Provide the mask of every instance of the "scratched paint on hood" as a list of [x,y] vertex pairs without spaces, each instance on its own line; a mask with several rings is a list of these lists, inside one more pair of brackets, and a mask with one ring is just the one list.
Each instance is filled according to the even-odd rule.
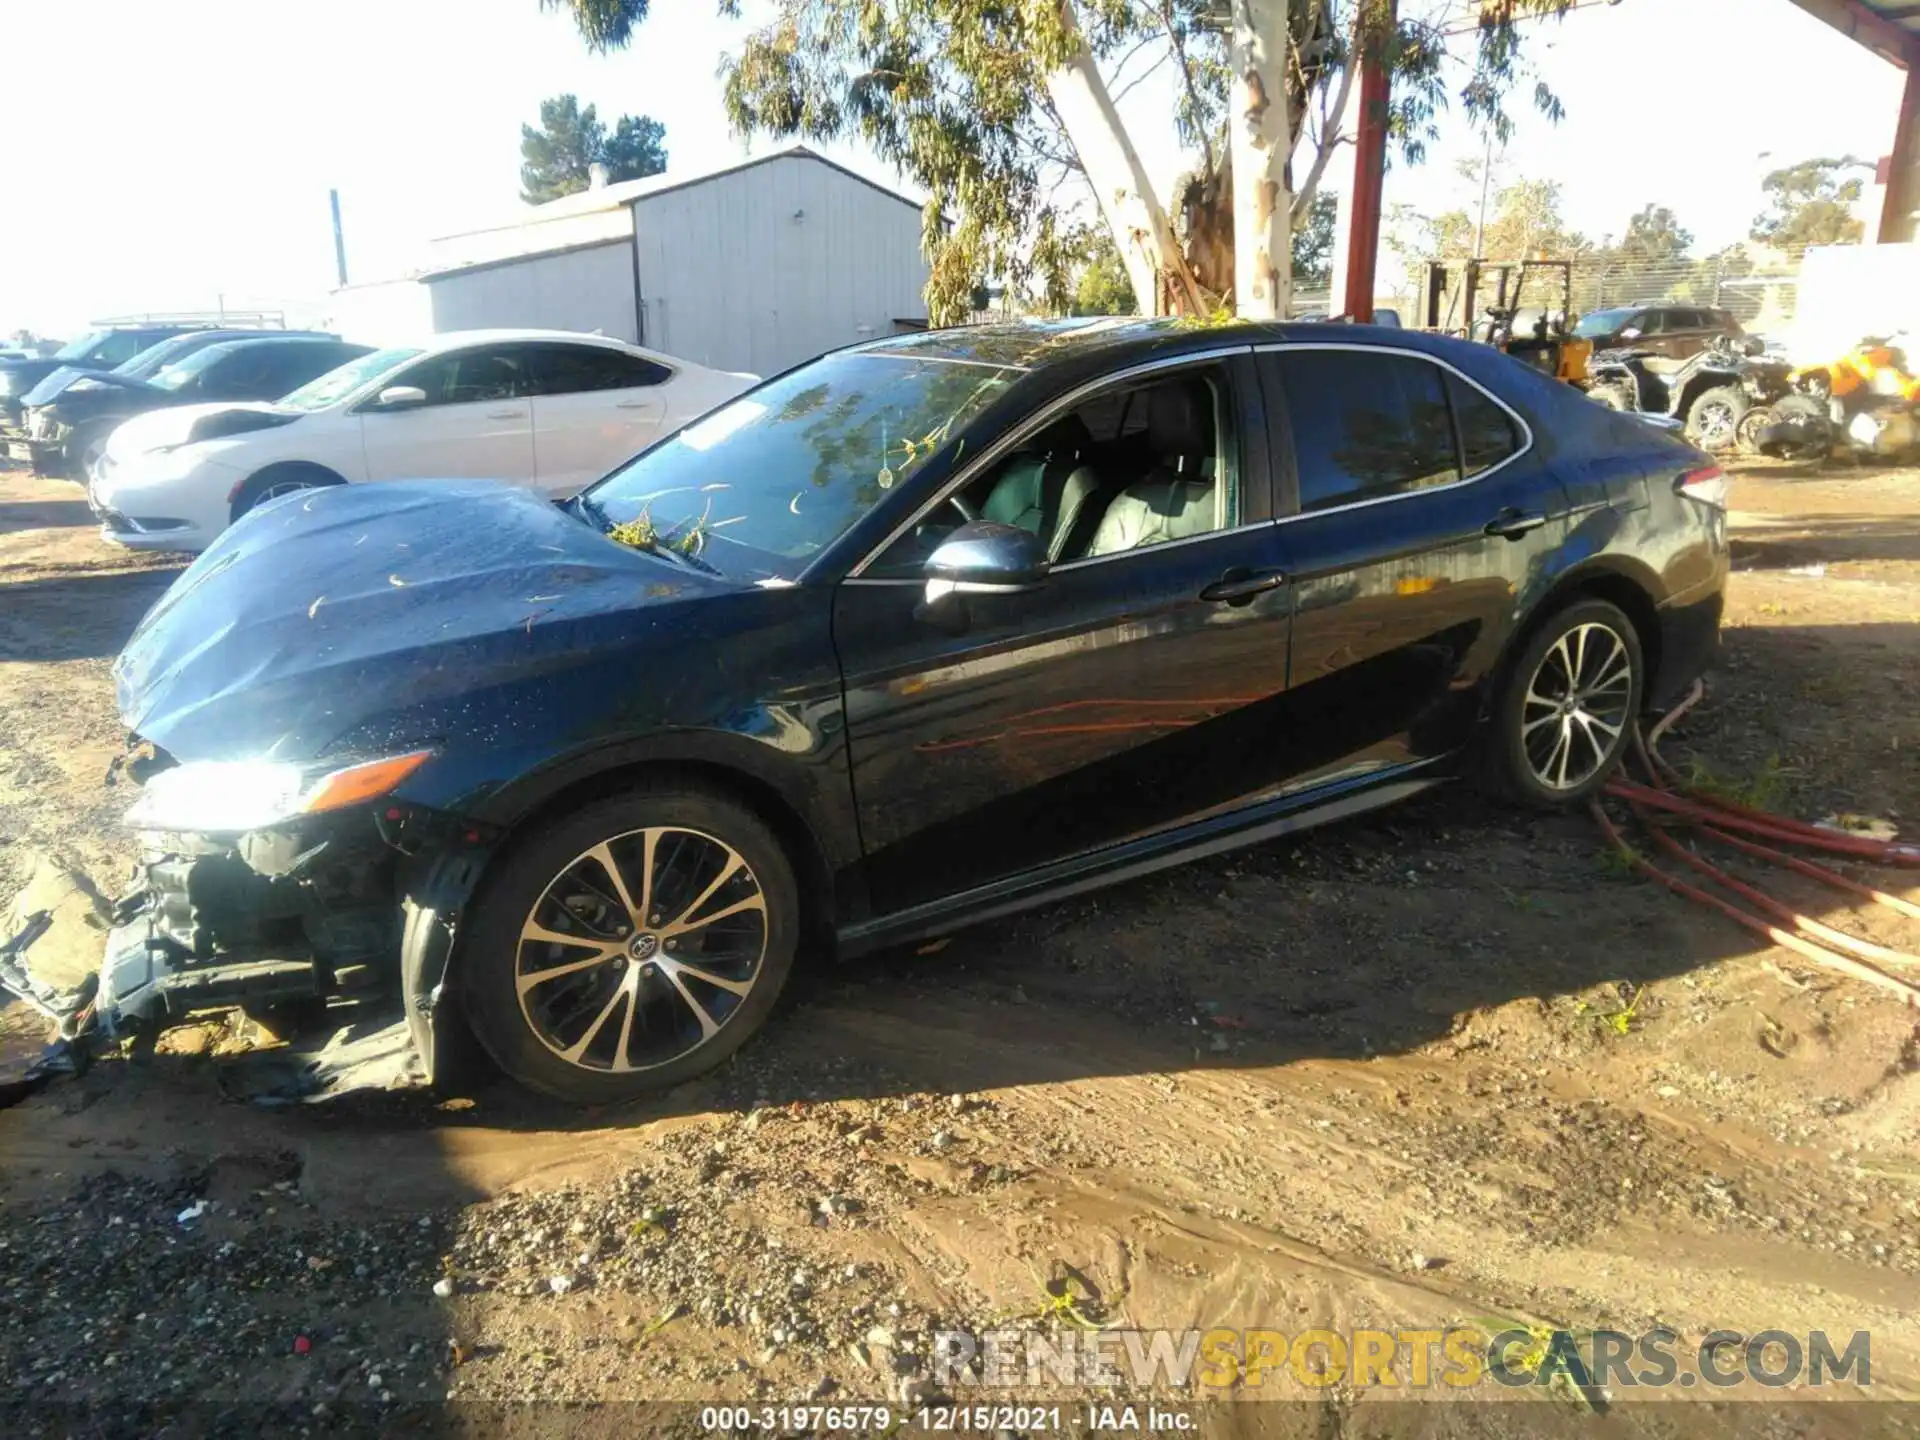
[[301,760],[382,744],[423,743],[492,696],[539,696],[547,679],[651,643],[694,609],[675,602],[739,588],[618,545],[532,491],[490,481],[420,481],[331,487],[273,501],[231,527],[185,571],[143,620],[115,665],[118,707],[126,726],[181,759],[268,757]]

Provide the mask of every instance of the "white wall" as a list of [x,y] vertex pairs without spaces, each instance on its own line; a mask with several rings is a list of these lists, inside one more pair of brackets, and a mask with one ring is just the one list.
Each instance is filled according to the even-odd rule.
[[433,327],[438,332],[491,327],[531,327],[594,332],[629,341],[636,339],[631,246],[624,238],[586,248],[521,259],[435,277],[426,282],[431,293]]
[[768,375],[837,346],[891,334],[894,320],[924,317],[927,267],[920,250],[919,209],[813,158],[782,156],[633,202],[645,320],[645,345],[698,363]]

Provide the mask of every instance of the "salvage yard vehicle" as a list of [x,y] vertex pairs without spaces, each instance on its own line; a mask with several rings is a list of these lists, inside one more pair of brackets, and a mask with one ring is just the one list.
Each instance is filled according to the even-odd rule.
[[1731,312],[1713,307],[1663,303],[1651,305],[1621,307],[1589,312],[1574,327],[1575,336],[1590,342],[1596,350],[1630,348],[1678,360],[1687,358],[1719,342],[1739,342],[1746,333]]
[[[1594,345],[1570,326],[1573,320],[1572,263],[1564,260],[1484,261],[1466,260],[1456,285],[1451,264],[1433,261],[1428,267],[1426,305],[1428,330],[1451,330],[1449,307],[1458,306],[1461,334],[1507,353],[1566,383],[1584,388]],[[1491,277],[1491,297],[1482,310],[1478,302]]]
[[25,460],[27,455],[12,448],[23,441],[20,434],[24,397],[42,380],[62,368],[90,371],[109,371],[131,360],[152,346],[191,329],[209,328],[203,325],[182,323],[158,324],[93,329],[47,356],[0,361],[0,431],[5,432],[10,458]]
[[1789,393],[1790,364],[1777,358],[1765,358],[1765,344],[1755,336],[1735,341],[1723,337],[1681,362],[1641,350],[1614,350],[1597,353],[1590,364],[1590,398],[1608,408],[1669,416],[1684,423],[1688,439],[1710,451],[1723,451],[1750,440],[1758,425],[1745,423],[1750,410],[1771,405]]
[[197,551],[264,500],[299,490],[394,479],[498,479],[569,497],[653,440],[736,395],[757,377],[712,370],[603,337],[540,329],[443,333],[428,344],[369,353],[270,404],[195,404],[139,416],[116,429],[89,480],[89,498],[106,540],[134,550]]
[[[801,955],[889,946],[1395,802],[1465,774],[1525,806],[1568,808],[1594,794],[1619,761],[1638,715],[1689,687],[1715,650],[1728,568],[1724,478],[1699,450],[1479,345],[1383,328],[1106,320],[929,331],[832,351],[679,430],[562,506],[514,485],[458,480],[337,487],[267,503],[216,540],[143,620],[115,668],[144,884],[119,906],[97,986],[38,1004],[108,1036],[211,1005],[325,1001],[337,1024],[387,1003],[405,1018],[353,1031],[370,1047],[402,1036],[414,1079],[433,1075],[451,1026],[466,1024],[507,1074],[571,1102],[609,1101],[690,1078],[722,1062],[762,1024]],[[349,1044],[310,1058],[305,1084],[366,1083]]]
[[248,335],[214,331],[227,337],[201,346],[181,336],[156,349],[180,347],[186,352],[166,357],[146,375],[131,373],[146,357],[113,372],[48,378],[25,398],[26,455],[37,473],[85,479],[97,464],[114,429],[134,415],[173,406],[211,401],[273,400],[371,351],[371,347],[346,343],[330,334],[293,332]]
[[1761,453],[1784,458],[1823,458],[1842,442],[1853,456],[1899,460],[1920,446],[1920,379],[1908,370],[1905,351],[1886,337],[1868,337],[1835,363],[1796,368],[1788,379],[1793,392],[1743,420],[1742,440]]

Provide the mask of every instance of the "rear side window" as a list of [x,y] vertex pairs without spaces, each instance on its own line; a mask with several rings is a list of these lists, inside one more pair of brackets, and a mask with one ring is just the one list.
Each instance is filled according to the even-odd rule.
[[672,372],[665,366],[609,348],[580,345],[547,345],[531,347],[533,394],[553,395],[656,386],[669,379]]
[[1297,462],[1302,512],[1457,482],[1461,477],[1443,370],[1431,363],[1410,357],[1348,350],[1291,349],[1272,354],[1283,391]]
[[1460,435],[1464,474],[1470,478],[1496,466],[1517,453],[1521,447],[1521,437],[1509,413],[1484,392],[1451,373],[1446,373],[1446,387]]

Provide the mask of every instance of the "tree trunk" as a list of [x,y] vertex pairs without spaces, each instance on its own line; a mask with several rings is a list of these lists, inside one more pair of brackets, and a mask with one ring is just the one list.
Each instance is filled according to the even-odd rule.
[[1293,208],[1287,171],[1292,145],[1287,87],[1289,33],[1287,0],[1232,0],[1231,67],[1235,110],[1230,123],[1231,166],[1233,178],[1235,309],[1242,318],[1285,319],[1291,295],[1291,239]]
[[1074,19],[1070,4],[1061,4],[1061,23],[1076,45],[1065,64],[1046,76],[1047,93],[1094,191],[1134,289],[1137,303],[1142,314],[1165,314],[1174,309],[1192,311],[1201,307],[1199,295],[1169,221]]

